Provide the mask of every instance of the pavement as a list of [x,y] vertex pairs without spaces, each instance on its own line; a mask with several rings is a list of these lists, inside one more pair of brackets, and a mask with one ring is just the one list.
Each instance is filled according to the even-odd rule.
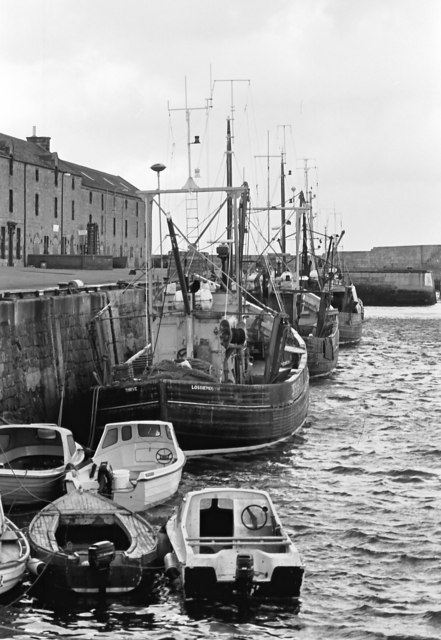
[[117,283],[118,281],[133,282],[143,280],[144,276],[141,270],[137,270],[136,275],[130,275],[130,268],[102,270],[48,269],[41,268],[14,266],[15,267],[0,266],[0,294],[7,292],[28,291],[41,290],[46,288],[50,289],[56,287],[61,283],[68,284],[72,281],[77,280],[86,285],[96,285]]

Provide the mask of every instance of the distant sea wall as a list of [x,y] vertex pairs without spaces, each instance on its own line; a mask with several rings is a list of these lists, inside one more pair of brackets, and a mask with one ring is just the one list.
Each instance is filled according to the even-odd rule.
[[72,429],[75,434],[84,434],[83,445],[87,436],[91,394],[90,389],[102,372],[102,361],[97,357],[93,319],[100,313],[106,328],[102,335],[106,335],[108,343],[106,347],[112,360],[108,365],[123,361],[145,345],[145,288],[113,290],[42,296],[22,299],[18,298],[0,300],[0,414],[7,422],[36,421],[58,422],[62,405],[62,425]]
[[411,269],[432,271],[436,288],[440,290],[441,272],[441,245],[414,245],[406,246],[375,247],[369,251],[343,251],[339,253],[345,269],[351,274],[353,272],[367,270],[377,271],[386,270],[402,270]]

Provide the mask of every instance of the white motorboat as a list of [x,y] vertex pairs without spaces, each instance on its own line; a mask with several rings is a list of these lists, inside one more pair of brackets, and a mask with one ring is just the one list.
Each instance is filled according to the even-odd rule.
[[166,573],[173,580],[181,584],[186,598],[205,598],[214,593],[269,598],[299,598],[304,568],[298,551],[283,527],[267,492],[259,490],[227,488],[208,488],[187,494],[176,512],[165,525],[170,548],[164,559]]
[[185,455],[179,446],[171,423],[163,421],[143,421],[139,420],[107,424],[90,463],[79,469],[74,469],[66,474],[65,483],[67,492],[74,490],[94,491],[110,498],[120,505],[135,511],[141,511],[163,503],[175,494],[180,482],[185,461]]

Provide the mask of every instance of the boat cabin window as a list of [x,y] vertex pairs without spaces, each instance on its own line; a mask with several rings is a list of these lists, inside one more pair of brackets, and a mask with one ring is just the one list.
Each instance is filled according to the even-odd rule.
[[128,441],[132,439],[132,425],[128,424],[130,425],[124,425],[121,429],[121,435],[122,441]]
[[167,438],[170,440],[172,440],[172,436],[171,431],[169,425],[165,425],[165,429]]
[[58,439],[60,439],[60,435],[58,433],[51,429],[47,429],[39,428],[37,431],[37,435],[38,439],[45,440],[56,440],[58,435]]
[[118,441],[118,429],[116,428],[112,428],[107,431],[107,432],[104,440],[102,446],[103,449],[113,445]]
[[75,454],[76,450],[76,444],[73,435],[68,434],[67,438],[68,450],[70,455],[72,456]]
[[149,437],[161,437],[161,429],[159,424],[146,424],[138,423],[138,432],[139,436],[148,438]]

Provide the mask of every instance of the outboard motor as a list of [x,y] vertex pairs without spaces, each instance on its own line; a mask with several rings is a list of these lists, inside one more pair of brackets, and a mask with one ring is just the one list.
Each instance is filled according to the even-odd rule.
[[115,545],[109,541],[100,541],[90,546],[88,550],[89,560],[89,564],[91,568],[97,571],[103,571],[108,569],[115,556]]
[[89,564],[90,568],[96,573],[96,580],[100,596],[104,596],[109,578],[110,566],[115,556],[115,544],[107,540],[98,542],[90,546],[88,550]]
[[254,572],[254,564],[253,557],[249,554],[238,554],[236,561],[236,571],[235,578],[238,591],[240,595],[249,595],[251,591]]

